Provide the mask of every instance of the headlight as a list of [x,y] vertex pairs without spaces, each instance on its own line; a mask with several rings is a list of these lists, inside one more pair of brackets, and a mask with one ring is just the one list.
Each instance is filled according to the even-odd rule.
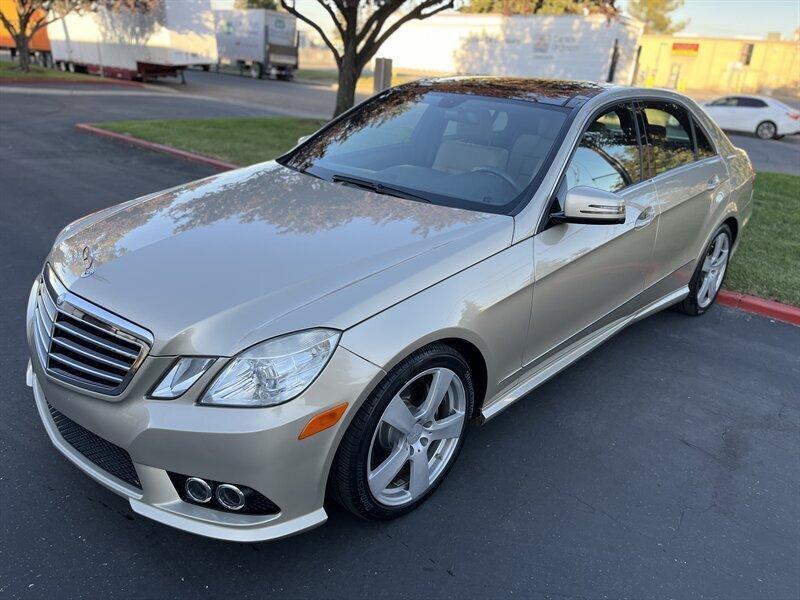
[[178,359],[162,378],[149,395],[149,397],[159,399],[174,399],[180,396],[190,388],[205,372],[213,363],[215,359],[209,358],[185,358]]
[[200,403],[212,405],[247,406],[256,407],[271,406],[286,402],[300,395],[322,371],[333,353],[339,340],[340,332],[328,329],[313,329],[284,336],[258,344],[235,357],[222,371],[202,398]]

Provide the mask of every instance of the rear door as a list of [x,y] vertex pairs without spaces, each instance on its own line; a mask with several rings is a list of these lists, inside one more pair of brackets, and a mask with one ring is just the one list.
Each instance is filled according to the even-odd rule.
[[772,120],[767,105],[764,101],[757,98],[745,97],[736,97],[736,108],[732,109],[737,123],[737,129],[749,132],[755,132],[758,124],[765,120]]
[[706,134],[685,108],[673,102],[645,101],[641,105],[647,143],[645,152],[658,197],[659,213],[659,229],[653,257],[653,268],[646,282],[647,287],[680,271],[680,281],[675,288],[689,281],[685,273],[691,274],[690,263],[697,259],[709,230],[713,210],[724,198],[728,184],[728,174],[723,160],[716,152]]
[[569,162],[553,203],[551,212],[562,210],[564,194],[572,187],[588,186],[617,193],[626,200],[626,222],[617,225],[599,224],[551,223],[534,237],[534,259],[535,281],[532,320],[523,364],[528,368],[535,367],[560,350],[578,341],[604,324],[606,319],[624,316],[625,311],[634,312],[650,268],[657,227],[657,204],[654,183],[644,178],[638,128],[631,103],[623,103],[602,110],[593,119]]

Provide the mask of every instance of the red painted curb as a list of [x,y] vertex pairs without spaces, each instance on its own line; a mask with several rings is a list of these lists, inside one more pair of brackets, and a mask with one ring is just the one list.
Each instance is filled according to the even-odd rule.
[[63,80],[51,78],[28,78],[0,77],[0,85],[5,84],[34,84],[38,85],[43,84],[61,85],[80,84],[118,85],[123,86],[142,88],[145,86],[142,83],[134,81],[124,80],[106,79],[98,77],[97,80],[80,79],[76,80],[64,79]]
[[99,128],[87,123],[76,123],[75,129],[81,131],[122,141],[132,145],[159,152],[179,157],[185,160],[202,164],[213,167],[221,171],[225,171],[239,168],[238,165],[217,159],[177,149],[166,145],[148,141],[143,139]]
[[800,325],[800,308],[755,296],[722,290],[718,293],[717,300],[720,304],[738,309],[795,325]]

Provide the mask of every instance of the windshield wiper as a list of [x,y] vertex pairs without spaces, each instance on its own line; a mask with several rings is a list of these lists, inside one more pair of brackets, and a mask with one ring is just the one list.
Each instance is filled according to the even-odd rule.
[[406,199],[416,200],[431,203],[430,199],[406,190],[388,185],[380,182],[344,175],[337,174],[332,177],[331,181],[347,184],[378,193]]

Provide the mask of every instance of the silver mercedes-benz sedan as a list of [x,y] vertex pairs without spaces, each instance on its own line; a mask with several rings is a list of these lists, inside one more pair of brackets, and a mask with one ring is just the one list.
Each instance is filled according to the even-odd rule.
[[129,500],[135,512],[180,529],[229,541],[268,540],[299,532],[324,523],[326,496],[367,519],[391,519],[412,510],[432,494],[454,464],[468,432],[468,423],[492,418],[626,326],[670,305],[689,315],[701,315],[713,303],[751,210],[754,174],[748,159],[694,102],[673,92],[558,81],[497,78],[451,78],[410,83],[381,93],[333,121],[279,159],[214,176],[103,210],[70,224],[58,236],[32,288],[27,310],[27,334],[32,358],[26,375],[46,430],[55,447],[89,476]]

